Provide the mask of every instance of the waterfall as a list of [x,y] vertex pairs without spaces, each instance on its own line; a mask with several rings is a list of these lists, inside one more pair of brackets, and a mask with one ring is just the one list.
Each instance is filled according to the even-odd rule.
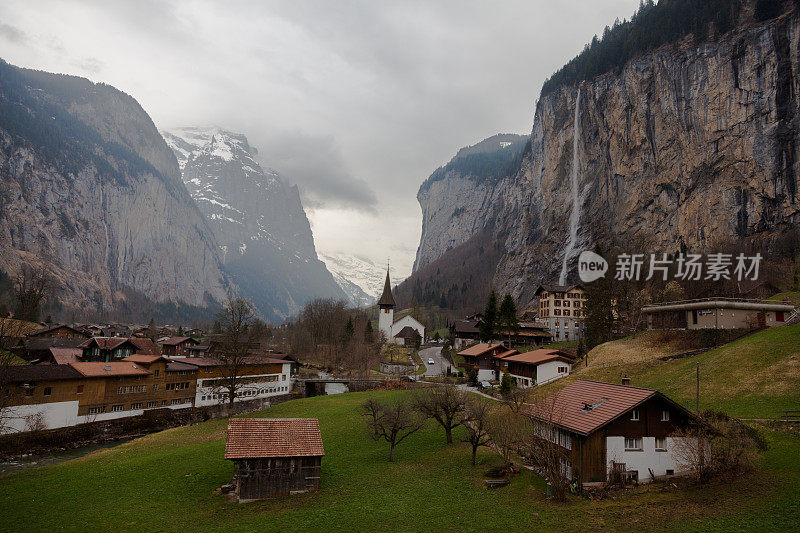
[[579,118],[580,100],[580,86],[577,92],[575,107],[573,131],[573,153],[571,175],[571,181],[573,204],[570,220],[570,232],[565,251],[559,281],[559,285],[565,285],[567,280],[568,266],[568,261],[574,253],[577,242],[581,203],[580,201],[578,177],[578,154],[580,130]]

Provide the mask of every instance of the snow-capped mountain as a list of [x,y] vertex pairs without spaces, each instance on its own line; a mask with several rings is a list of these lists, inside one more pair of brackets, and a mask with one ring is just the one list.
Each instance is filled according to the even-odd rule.
[[[380,295],[383,289],[386,272],[386,266],[376,264],[367,258],[337,253],[322,253],[318,254],[339,285],[347,295],[350,302],[354,305],[364,307],[372,305]],[[399,284],[404,278],[391,276],[393,285]]]
[[294,314],[310,299],[322,297],[344,298],[343,292],[323,263],[318,259],[309,222],[303,209],[297,187],[286,187],[275,170],[262,168],[253,158],[257,153],[244,135],[217,128],[200,128],[190,127],[161,132],[177,157],[185,186],[207,220],[221,248],[224,266],[241,290],[242,295],[251,300],[266,319],[282,320]]

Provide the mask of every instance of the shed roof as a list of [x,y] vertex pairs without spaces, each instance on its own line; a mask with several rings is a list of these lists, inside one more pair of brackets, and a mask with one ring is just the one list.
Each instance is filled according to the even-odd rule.
[[578,380],[551,396],[531,406],[526,410],[535,418],[550,421],[556,425],[582,435],[588,435],[598,430],[650,398],[658,396],[693,417],[694,415],[656,390],[588,380]]
[[225,455],[226,459],[284,457],[313,456],[325,456],[318,422],[316,418],[275,419],[231,418],[228,425]]

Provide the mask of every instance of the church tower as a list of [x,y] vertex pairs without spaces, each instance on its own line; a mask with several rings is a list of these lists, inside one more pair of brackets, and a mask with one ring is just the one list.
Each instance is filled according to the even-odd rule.
[[379,313],[379,330],[385,334],[387,340],[392,340],[392,330],[395,302],[392,293],[388,267],[383,293],[378,301]]

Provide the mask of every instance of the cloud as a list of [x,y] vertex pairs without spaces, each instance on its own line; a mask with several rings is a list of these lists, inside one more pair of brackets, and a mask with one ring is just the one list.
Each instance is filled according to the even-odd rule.
[[10,42],[20,44],[25,43],[28,39],[27,35],[19,29],[11,25],[3,23],[0,23],[0,37]]
[[332,136],[315,136],[297,132],[282,132],[258,143],[258,151],[264,165],[278,170],[286,183],[298,186],[305,206],[312,209],[327,208],[347,208],[375,212],[377,199],[374,191],[365,180],[354,177],[348,169],[340,150]]

